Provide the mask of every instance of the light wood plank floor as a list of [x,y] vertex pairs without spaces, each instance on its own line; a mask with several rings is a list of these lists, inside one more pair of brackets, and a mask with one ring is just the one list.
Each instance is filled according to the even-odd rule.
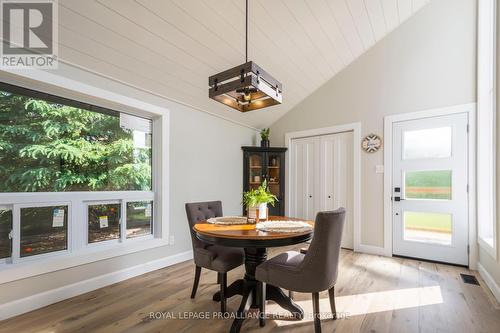
[[[322,322],[323,332],[500,332],[500,310],[491,293],[485,287],[463,284],[458,273],[470,273],[467,269],[451,266],[397,258],[388,258],[355,253],[343,250],[337,286],[337,310],[347,317],[335,321],[326,318]],[[212,294],[217,291],[216,274],[204,270],[195,301],[189,298],[194,274],[194,264],[190,261],[156,271],[79,296],[46,307],[5,321],[0,322],[0,332],[18,333],[33,332],[195,332],[227,332],[232,324],[230,319],[191,320],[180,318],[190,311],[197,313],[217,313],[219,305],[211,300]],[[286,312],[270,301],[268,307],[270,317],[265,328],[259,328],[257,319],[246,320],[241,332],[313,332],[311,316],[312,309],[310,295],[297,293],[295,299],[306,310],[306,319],[297,322],[286,317]],[[328,293],[322,293],[320,306],[325,315],[329,315]],[[241,298],[235,295],[228,303],[229,311],[235,311]],[[239,268],[227,276],[229,283],[242,276],[243,269]],[[151,319],[150,312],[158,312],[166,317],[161,319]]]

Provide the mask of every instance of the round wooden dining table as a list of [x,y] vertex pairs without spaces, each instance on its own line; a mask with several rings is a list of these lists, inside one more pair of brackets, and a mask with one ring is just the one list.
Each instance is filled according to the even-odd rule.
[[[242,299],[231,328],[231,332],[239,332],[243,322],[250,308],[257,308],[257,282],[255,278],[255,273],[256,267],[267,259],[267,248],[293,245],[305,242],[312,238],[312,230],[299,232],[267,232],[256,229],[256,224],[228,225],[213,224],[203,221],[196,224],[193,228],[196,233],[197,238],[207,243],[224,246],[244,248],[245,257],[245,274],[243,278],[232,283],[226,290],[225,296],[229,298],[235,295],[241,295]],[[266,300],[272,300],[293,314],[295,318],[302,319],[304,315],[303,309],[284,293],[280,288],[267,284],[266,287]],[[313,226],[314,222],[282,216],[270,216],[268,220],[281,221],[303,221]],[[213,295],[213,301],[220,301],[220,291]]]

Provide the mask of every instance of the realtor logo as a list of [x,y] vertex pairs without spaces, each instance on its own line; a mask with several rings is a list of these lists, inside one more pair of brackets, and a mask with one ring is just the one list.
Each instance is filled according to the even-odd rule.
[[51,69],[57,68],[57,4],[50,0],[33,0],[29,1],[11,0],[0,0],[1,4],[1,14],[2,22],[1,27],[2,45],[1,60],[0,67],[17,68],[24,67]]

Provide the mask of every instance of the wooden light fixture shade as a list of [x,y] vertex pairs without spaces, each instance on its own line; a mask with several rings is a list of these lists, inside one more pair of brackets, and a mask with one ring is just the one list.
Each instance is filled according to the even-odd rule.
[[243,64],[214,75],[209,77],[209,97],[241,112],[245,112],[259,109],[282,103],[282,84],[253,62],[250,61]]

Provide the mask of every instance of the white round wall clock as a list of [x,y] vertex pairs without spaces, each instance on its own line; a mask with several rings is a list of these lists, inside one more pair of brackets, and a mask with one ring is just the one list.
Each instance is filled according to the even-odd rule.
[[373,153],[377,152],[380,148],[382,144],[382,140],[381,139],[378,135],[374,134],[368,134],[362,141],[362,145],[361,145],[364,151],[368,153]]

